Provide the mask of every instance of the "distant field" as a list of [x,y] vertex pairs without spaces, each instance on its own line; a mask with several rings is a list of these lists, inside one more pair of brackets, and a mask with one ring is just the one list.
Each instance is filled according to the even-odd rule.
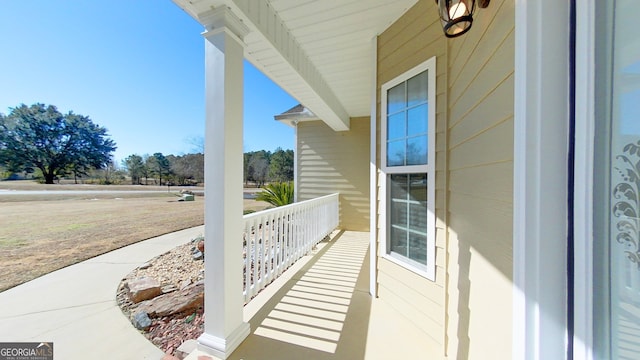
[[[166,187],[66,185],[44,185],[23,181],[2,181],[0,185],[0,291],[4,290],[50,272],[132,243],[171,232],[200,225],[204,223],[204,197],[198,196],[194,202],[179,202],[175,192],[179,191],[180,187],[172,187],[172,193],[166,192]],[[44,190],[101,190],[118,191],[118,193],[65,195],[61,194],[15,195],[3,195],[4,191]],[[245,209],[258,210],[265,208],[268,204],[244,199]],[[139,190],[156,190],[143,192]]]

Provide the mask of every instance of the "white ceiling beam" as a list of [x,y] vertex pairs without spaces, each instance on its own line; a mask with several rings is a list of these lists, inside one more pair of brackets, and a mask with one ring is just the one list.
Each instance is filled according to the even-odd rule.
[[[333,129],[337,131],[349,130],[349,116],[343,105],[329,86],[318,69],[314,65],[288,29],[277,13],[268,2],[247,0],[234,0],[234,3],[250,23],[249,26],[255,29],[264,40],[268,41],[276,52],[300,78],[308,90],[301,93],[290,93],[297,99],[324,121]],[[251,62],[269,75],[269,71],[258,63]],[[247,58],[251,61],[252,54],[247,54]]]

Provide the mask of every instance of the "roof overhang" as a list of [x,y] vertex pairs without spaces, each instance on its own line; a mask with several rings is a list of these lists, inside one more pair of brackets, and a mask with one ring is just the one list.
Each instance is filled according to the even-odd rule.
[[279,115],[274,115],[274,119],[288,126],[295,127],[298,123],[302,122],[311,121],[316,121],[321,119],[304,106],[300,104]]
[[290,0],[172,0],[207,29],[206,14],[219,7],[228,7],[250,30],[244,39],[246,59],[333,129],[337,131],[349,130],[349,118],[369,115],[371,106],[371,90],[374,85],[374,62],[373,39],[382,32],[418,1],[416,0],[358,0],[352,1]]

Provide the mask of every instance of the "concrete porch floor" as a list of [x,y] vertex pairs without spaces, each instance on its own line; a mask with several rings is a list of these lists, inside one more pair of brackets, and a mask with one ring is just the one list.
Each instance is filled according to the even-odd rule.
[[[276,281],[245,307],[245,321],[250,323],[251,333],[228,359],[297,359],[388,359],[423,358],[429,351],[424,344],[422,332],[408,319],[401,315],[382,300],[372,298],[369,293],[369,232],[337,232],[330,240],[320,244],[316,253],[300,261],[281,278]],[[185,359],[189,360],[203,360],[205,353],[195,351]]]

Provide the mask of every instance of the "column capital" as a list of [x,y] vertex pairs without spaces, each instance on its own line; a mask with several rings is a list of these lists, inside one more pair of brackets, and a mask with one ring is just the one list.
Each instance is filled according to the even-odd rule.
[[221,6],[202,13],[198,15],[198,19],[201,24],[203,24],[206,30],[202,35],[206,38],[225,31],[235,36],[240,40],[243,40],[250,30],[242,21],[239,17],[234,14],[228,6]]

